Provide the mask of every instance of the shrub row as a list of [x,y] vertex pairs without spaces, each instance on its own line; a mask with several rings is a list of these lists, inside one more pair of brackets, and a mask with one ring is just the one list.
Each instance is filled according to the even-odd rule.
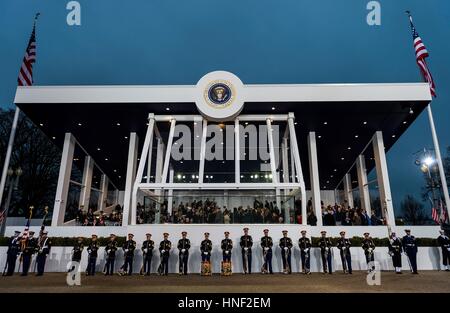
[[[77,242],[77,238],[73,237],[50,237],[53,246],[73,246]],[[427,247],[433,246],[437,246],[437,242],[436,239],[430,238],[416,238],[418,246]],[[389,240],[388,238],[372,238],[376,246],[382,247],[388,246]],[[362,237],[354,237],[350,239],[353,247],[360,246],[364,238]],[[105,246],[109,239],[108,237],[99,237],[98,240],[101,246]],[[9,237],[0,237],[0,246],[7,246],[8,241]],[[313,247],[318,247],[319,237],[311,237]],[[118,245],[120,246],[126,241],[126,237],[117,237]],[[330,239],[335,246],[339,238],[335,237]],[[84,238],[84,244],[86,245],[90,242],[90,238]],[[295,240],[295,245],[297,242]]]

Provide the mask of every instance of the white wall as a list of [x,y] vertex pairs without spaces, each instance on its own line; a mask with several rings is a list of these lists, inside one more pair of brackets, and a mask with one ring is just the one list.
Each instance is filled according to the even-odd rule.
[[[239,247],[239,238],[242,234],[242,228],[246,226],[250,227],[249,234],[253,236],[254,243],[252,268],[254,272],[259,272],[262,265],[262,253],[259,243],[264,228],[268,228],[272,237],[277,244],[282,235],[281,231],[285,229],[289,231],[289,236],[295,241],[292,263],[292,271],[297,272],[300,268],[300,253],[297,243],[301,230],[305,228],[311,236],[318,237],[322,229],[327,230],[330,236],[336,237],[342,229],[346,230],[349,237],[356,236],[362,236],[363,232],[368,231],[375,237],[387,237],[387,228],[383,226],[364,227],[358,226],[342,227],[338,226],[328,227],[315,227],[296,225],[266,225],[262,224],[244,225],[239,224],[221,225],[140,225],[124,227],[75,227],[67,226],[46,228],[49,232],[49,236],[72,237],[80,236],[89,237],[93,232],[103,238],[113,232],[117,235],[124,236],[129,232],[133,232],[139,250],[146,232],[151,232],[157,247],[162,239],[162,232],[169,232],[169,237],[174,247],[181,236],[181,231],[186,230],[192,245],[190,250],[189,271],[196,273],[200,272],[200,262],[201,258],[199,246],[204,232],[208,231],[214,246],[212,254],[213,270],[216,274],[220,272],[220,262],[222,258],[222,253],[220,249],[220,241],[224,238],[223,231],[230,231],[230,237],[234,243],[232,259],[234,272],[242,272],[241,254]],[[439,268],[441,260],[440,250],[435,247],[419,247],[418,264],[420,270],[431,270]],[[62,272],[66,270],[66,266],[70,259],[71,247],[54,247],[48,260],[47,271],[53,271]],[[375,258],[380,264],[382,270],[392,270],[391,258],[389,257],[387,247],[378,247],[375,251]],[[361,247],[353,247],[351,251],[352,255],[352,263],[355,270],[366,270],[365,258]],[[410,227],[414,236],[436,238],[438,234],[439,227],[417,227]],[[318,248],[312,248],[311,267],[312,271],[319,271],[321,267],[320,252]],[[170,272],[178,272],[178,249],[172,249],[169,264]],[[275,246],[273,259],[274,271],[279,272],[282,267],[280,248]],[[142,264],[142,255],[140,250],[136,253],[134,271],[138,272]],[[334,248],[334,263],[337,270],[342,270],[338,249]],[[99,250],[98,270],[102,270],[105,262],[103,248]],[[0,267],[6,260],[6,247],[0,247]],[[159,252],[155,251],[152,264],[154,272],[159,264]],[[122,253],[119,251],[116,263],[116,270],[123,264]],[[87,252],[84,251],[82,261],[82,270],[86,267]],[[16,228],[7,226],[6,234],[11,235]],[[403,269],[408,270],[408,263],[404,255],[403,260]],[[39,227],[31,227],[38,233]],[[397,228],[399,236],[401,228]]]

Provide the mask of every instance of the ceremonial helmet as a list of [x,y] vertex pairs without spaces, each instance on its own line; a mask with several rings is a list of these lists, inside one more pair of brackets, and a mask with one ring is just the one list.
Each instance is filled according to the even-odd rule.
[[323,230],[324,231],[319,232],[322,234],[326,234],[327,232]]
[[229,235],[231,233],[229,231],[225,231],[224,233],[225,235]]
[[341,235],[345,235],[346,232],[345,231],[341,231],[339,234]]
[[151,237],[152,236],[151,233],[146,233],[146,236],[150,236]]
[[306,230],[303,230],[299,233],[304,234],[308,233],[307,232]]
[[182,234],[183,235],[187,235],[187,232],[186,231],[182,231],[181,235]]
[[243,231],[248,231],[249,229],[250,228],[247,227],[243,228]]
[[366,232],[362,235],[367,236],[369,236],[369,234],[370,233]]

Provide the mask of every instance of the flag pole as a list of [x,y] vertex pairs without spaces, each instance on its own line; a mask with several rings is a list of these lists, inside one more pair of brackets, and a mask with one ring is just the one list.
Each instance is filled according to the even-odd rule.
[[[447,216],[450,216],[450,201],[449,192],[442,160],[437,133],[435,127],[434,118],[432,113],[431,104],[432,101],[430,101],[427,106],[427,111],[430,125],[435,152],[437,164],[438,166],[441,183],[441,185],[443,192],[445,204],[447,211]],[[413,21],[412,16],[410,11],[406,11],[406,15],[407,14],[412,25]]]

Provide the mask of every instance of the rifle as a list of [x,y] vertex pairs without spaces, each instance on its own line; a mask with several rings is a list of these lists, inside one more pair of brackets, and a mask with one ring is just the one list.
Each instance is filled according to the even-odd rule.
[[261,272],[264,274],[268,273],[267,272],[267,260],[266,255],[267,257],[267,253],[264,247],[263,252],[263,264],[261,268]]

